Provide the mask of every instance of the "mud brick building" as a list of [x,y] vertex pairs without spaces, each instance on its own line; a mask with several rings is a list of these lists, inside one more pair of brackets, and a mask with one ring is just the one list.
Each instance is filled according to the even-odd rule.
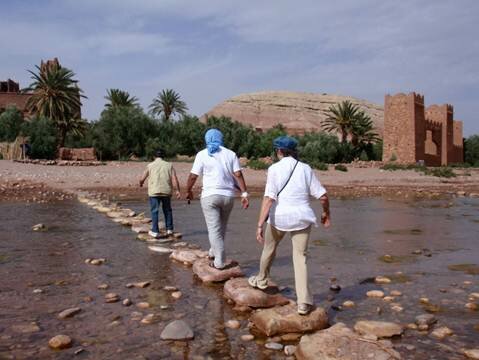
[[450,104],[438,105],[432,105],[425,108],[423,96],[415,93],[401,94],[385,96],[384,116],[383,161],[388,161],[395,157],[398,163],[416,163],[422,160],[428,166],[438,166],[456,163],[462,163],[464,159],[463,151],[463,123],[453,119],[453,108]]
[[28,116],[29,114],[26,110],[26,105],[28,100],[31,96],[31,94],[21,92],[20,89],[19,83],[9,79],[5,81],[0,81],[0,113],[6,110],[7,107],[11,106],[15,106],[18,110],[22,112],[24,116]]

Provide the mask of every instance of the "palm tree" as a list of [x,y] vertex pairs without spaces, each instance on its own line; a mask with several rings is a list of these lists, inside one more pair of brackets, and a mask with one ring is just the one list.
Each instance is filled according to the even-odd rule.
[[81,93],[83,92],[77,85],[78,81],[74,79],[74,72],[59,65],[58,61],[49,61],[46,64],[42,62],[41,66],[36,66],[38,73],[29,70],[33,82],[23,91],[28,92],[32,92],[32,96],[27,101],[26,108],[29,112],[38,116],[43,116],[52,120],[59,132],[58,144],[58,148],[64,146],[67,133],[75,129],[79,130],[79,125],[82,121],[80,118],[81,98],[87,98]]
[[129,92],[118,89],[107,89],[107,96],[103,97],[109,102],[104,106],[108,108],[123,107],[133,107],[138,106],[138,99],[134,96],[130,96]]
[[181,100],[180,95],[172,89],[167,89],[161,91],[153,101],[149,108],[150,108],[150,114],[159,116],[163,114],[163,118],[165,121],[169,121],[172,115],[177,114],[185,115],[188,108],[185,102]]
[[359,106],[356,105],[347,100],[346,100],[334,106],[331,106],[328,110],[328,116],[326,120],[322,124],[323,129],[329,132],[340,132],[341,138],[342,143],[345,143],[349,134],[350,134],[353,126],[354,121],[360,112]]
[[378,134],[374,130],[374,126],[373,122],[369,116],[362,111],[360,111],[357,115],[355,119],[352,124],[351,133],[351,142],[354,147],[361,147],[366,144],[376,143],[379,139]]

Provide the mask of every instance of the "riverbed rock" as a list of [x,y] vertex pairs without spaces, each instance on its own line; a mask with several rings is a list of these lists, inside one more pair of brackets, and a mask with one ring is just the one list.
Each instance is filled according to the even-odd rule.
[[477,303],[473,302],[468,302],[470,303],[466,303],[465,306],[468,309],[473,311],[477,311],[479,309],[479,305]]
[[182,295],[183,295],[181,291],[175,291],[171,293],[171,295],[174,299],[178,299],[182,297]]
[[276,342],[267,342],[264,347],[270,350],[280,351],[284,349],[282,348],[285,347],[281,344]]
[[111,303],[118,302],[120,300],[120,296],[118,294],[114,293],[109,293],[104,296],[106,304],[107,303]]
[[160,334],[160,338],[163,340],[188,340],[194,338],[194,334],[192,330],[188,324],[182,320],[174,320],[167,325]]
[[415,321],[415,322],[421,330],[427,330],[430,326],[436,322],[437,322],[437,320],[435,316],[431,314],[423,314],[416,316]]
[[392,290],[390,293],[390,295],[395,297],[402,296],[402,292],[401,292],[397,290]]
[[373,335],[379,338],[386,338],[402,334],[404,330],[403,326],[395,323],[382,321],[358,321],[354,326],[355,331],[362,335]]
[[43,223],[40,223],[35,225],[32,227],[33,232],[34,231],[46,231],[47,229],[47,228]]
[[64,319],[72,317],[81,312],[81,308],[79,307],[73,307],[75,308],[70,308],[62,311],[62,312],[59,313],[58,318],[60,319]]
[[238,277],[242,277],[243,275],[242,271],[239,265],[231,260],[226,260],[226,268],[222,270],[219,270],[209,266],[209,261],[206,257],[206,259],[199,259],[194,262],[192,270],[203,282],[222,282],[232,278]]
[[124,299],[122,303],[124,306],[128,306],[132,305],[132,301],[130,299],[126,298],[127,299]]
[[147,224],[139,223],[141,224],[133,224],[131,228],[132,231],[136,233],[148,233],[150,230],[150,226]]
[[449,328],[445,326],[441,326],[443,327],[440,327],[431,332],[431,336],[439,340],[443,340],[445,338],[454,334],[454,332]]
[[169,286],[165,286],[164,285],[163,290],[173,292],[173,291],[177,291],[178,289],[178,288],[174,286],[168,285]]
[[109,285],[105,283],[99,285],[96,287],[100,290],[107,290],[109,287]]
[[378,276],[375,278],[375,282],[378,284],[387,284],[391,283],[391,279],[387,277],[383,276]]
[[382,360],[397,360],[401,359],[400,354],[393,349],[391,344],[370,340],[365,341],[357,334],[347,327],[342,323],[338,323],[326,330],[318,331],[312,334],[303,336],[294,354],[298,360],[363,360],[367,359]]
[[72,339],[69,336],[65,335],[57,335],[49,340],[48,344],[50,348],[57,350],[64,349],[71,347],[72,343]]
[[310,314],[303,316],[298,314],[296,306],[292,304],[287,305],[274,307],[274,308],[258,310],[251,316],[250,320],[258,330],[268,336],[273,336],[278,334],[293,333],[302,333],[326,328],[328,325],[328,317],[324,309],[319,307],[315,308]]
[[34,322],[30,323],[22,324],[17,324],[12,326],[12,330],[17,333],[20,333],[25,334],[38,332],[41,330],[39,326]]
[[171,253],[170,258],[177,261],[191,265],[197,260],[201,258],[205,258],[208,256],[208,252],[196,249],[176,249]]
[[240,337],[242,341],[250,341],[254,340],[254,335],[250,334],[243,334],[245,335],[241,335],[241,337]]
[[366,294],[368,297],[375,298],[383,298],[385,294],[384,293],[383,291],[379,290],[371,290],[366,293]]
[[145,309],[150,308],[150,304],[147,302],[140,302],[135,305],[140,309]]
[[147,315],[140,321],[143,324],[153,324],[151,323],[155,322],[156,318],[155,314],[152,313]]
[[169,254],[173,252],[174,251],[170,248],[165,247],[161,246],[148,246],[149,250],[159,253],[165,254]]
[[238,329],[241,327],[241,323],[238,320],[232,319],[225,322],[225,327],[232,329]]
[[134,288],[132,287],[139,288],[144,288],[148,287],[151,283],[150,281],[144,281],[140,282],[130,283],[126,284],[127,289],[128,288]]
[[477,349],[464,349],[463,352],[466,357],[470,359],[479,360],[479,348]]
[[345,308],[350,308],[355,307],[355,303],[354,302],[350,300],[347,300],[343,302],[342,306]]
[[224,286],[224,293],[226,297],[234,301],[237,305],[244,306],[248,306],[254,308],[266,308],[281,305],[285,305],[289,303],[289,299],[288,299],[279,293],[279,289],[274,285],[269,287],[263,291],[250,286],[246,278],[235,278],[227,281]]

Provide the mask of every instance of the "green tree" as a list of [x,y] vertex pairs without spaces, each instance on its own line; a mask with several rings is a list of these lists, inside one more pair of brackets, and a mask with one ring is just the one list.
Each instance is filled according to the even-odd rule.
[[169,121],[171,117],[176,114],[185,115],[188,108],[185,102],[181,100],[180,95],[172,89],[164,89],[154,98],[150,107],[150,113],[155,116],[161,117],[165,121]]
[[357,148],[363,149],[365,145],[369,144],[373,144],[379,141],[378,134],[374,130],[374,125],[370,117],[362,111],[359,111],[356,116],[353,120],[351,128],[351,142],[354,147]]
[[134,107],[139,106],[138,99],[134,96],[130,96],[129,92],[118,89],[108,89],[105,98],[108,102],[105,105],[106,108],[119,107],[123,106],[130,107]]
[[141,157],[145,155],[145,144],[150,137],[154,137],[158,135],[158,125],[138,107],[113,107],[103,111],[99,120],[93,124],[93,145],[98,151],[102,158],[106,160],[127,158],[131,155],[135,155]]
[[15,141],[20,132],[24,119],[22,113],[14,106],[9,106],[5,111],[0,114],[0,141],[11,142]]
[[360,111],[359,106],[352,104],[350,101],[346,100],[338,104],[331,106],[328,110],[328,114],[327,118],[322,125],[323,129],[329,132],[339,132],[341,135],[341,142],[345,143],[353,128],[353,124],[357,118]]
[[38,117],[26,122],[22,125],[21,134],[28,138],[28,142],[31,147],[31,152],[30,157],[38,159],[52,159],[55,157],[57,148],[56,149],[58,133],[56,125],[51,119],[44,117]]
[[77,85],[78,81],[74,79],[74,72],[66,68],[60,66],[58,62],[48,62],[40,66],[36,66],[38,72],[29,71],[33,81],[25,91],[31,91],[32,95],[27,102],[26,106],[27,110],[40,117],[46,117],[52,120],[58,130],[58,136],[57,147],[63,147],[65,142],[66,136],[69,131],[77,131],[81,125],[80,114],[81,102],[81,98],[87,98],[81,93],[83,92]]
[[479,135],[476,134],[471,136],[466,139],[465,140],[464,144],[465,148],[465,162],[473,166],[479,166]]

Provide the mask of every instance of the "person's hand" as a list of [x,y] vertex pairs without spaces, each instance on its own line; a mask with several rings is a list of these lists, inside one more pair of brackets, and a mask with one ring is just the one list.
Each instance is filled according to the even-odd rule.
[[321,216],[321,222],[325,228],[326,228],[330,227],[331,223],[330,214],[325,212],[323,212]]
[[143,181],[140,180],[139,182],[139,186],[142,187],[143,187]]
[[178,200],[181,199],[181,195],[180,191],[177,190],[175,193],[176,197]]
[[260,244],[264,244],[263,227],[258,226],[257,229],[256,235],[256,239]]
[[186,195],[186,199],[189,201],[193,200],[194,198],[193,192],[192,190],[188,190]]
[[248,197],[242,197],[241,200],[241,202],[243,209],[247,209],[249,206],[249,201]]

